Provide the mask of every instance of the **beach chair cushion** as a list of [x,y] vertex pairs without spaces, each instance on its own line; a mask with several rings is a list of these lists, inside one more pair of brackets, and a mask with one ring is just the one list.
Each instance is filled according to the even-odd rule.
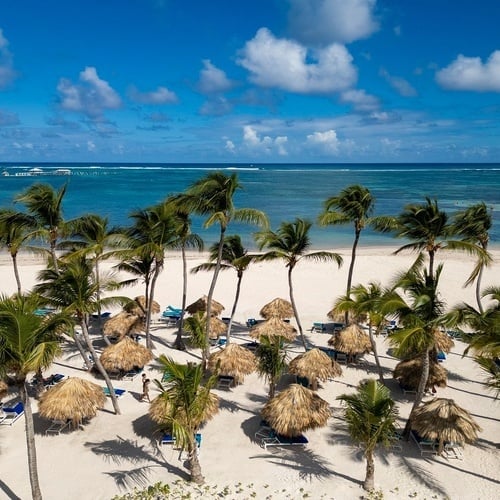
[[160,441],[160,445],[169,444],[175,444],[176,440],[174,436],[172,434],[166,433],[161,437]]
[[[114,388],[114,392],[116,397],[119,398],[125,394],[126,393],[126,389]],[[111,395],[109,388],[106,386],[107,387],[103,387],[103,390],[105,395],[110,397]]]
[[2,407],[0,415],[0,424],[7,425],[11,425],[19,419],[24,413],[24,406],[22,402],[17,402],[14,406],[6,407]]
[[417,445],[420,451],[421,456],[424,456],[426,454],[432,454],[432,455],[436,454],[436,449],[437,445],[436,441],[426,439],[420,436],[415,430],[411,430],[411,436],[414,441]]

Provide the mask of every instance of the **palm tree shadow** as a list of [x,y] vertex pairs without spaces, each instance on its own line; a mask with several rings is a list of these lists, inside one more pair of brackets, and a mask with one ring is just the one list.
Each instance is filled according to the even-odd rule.
[[17,496],[10,488],[5,482],[0,479],[0,491],[2,491],[6,496],[9,500],[21,500],[21,497]]
[[418,483],[422,484],[431,490],[438,493],[445,498],[450,498],[446,491],[439,483],[430,472],[417,464],[412,462],[405,457],[401,457],[400,460],[401,464],[406,468],[408,472]]

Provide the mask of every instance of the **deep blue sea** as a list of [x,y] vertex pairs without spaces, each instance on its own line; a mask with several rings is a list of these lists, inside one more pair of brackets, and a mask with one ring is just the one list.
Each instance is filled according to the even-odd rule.
[[[296,217],[303,217],[315,222],[325,199],[339,193],[341,189],[353,184],[360,184],[370,189],[375,198],[375,215],[397,215],[407,203],[423,202],[426,196],[437,199],[440,207],[451,214],[469,205],[482,201],[492,207],[494,222],[491,232],[491,246],[500,247],[500,164],[257,164],[253,165],[169,164],[109,164],[55,163],[51,164],[3,163],[0,167],[0,207],[11,206],[14,196],[35,182],[47,182],[58,188],[67,181],[68,186],[63,205],[64,217],[68,219],[91,212],[107,216],[112,224],[127,224],[129,212],[155,204],[172,194],[182,192],[196,180],[213,170],[222,170],[228,173],[236,172],[243,187],[234,198],[236,207],[257,208],[267,213],[275,230],[281,221],[291,221]],[[353,226],[321,228],[315,224],[311,232],[312,247],[317,248],[337,248],[350,246],[353,238]],[[381,235],[367,229],[362,233],[360,245],[398,245],[402,243],[387,235]],[[229,228],[228,234],[237,233],[241,235],[247,248],[255,248],[252,237],[255,227],[234,225]],[[208,230],[202,228],[203,219],[194,219],[194,228],[209,245],[216,239],[218,227]],[[72,175],[55,175],[56,169],[69,169]],[[28,175],[33,168],[41,169],[39,175]]]

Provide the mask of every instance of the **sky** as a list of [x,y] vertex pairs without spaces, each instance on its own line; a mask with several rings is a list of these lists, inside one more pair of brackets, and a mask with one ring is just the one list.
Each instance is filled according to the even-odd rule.
[[30,0],[16,1],[0,0],[0,160],[6,162],[49,162],[272,163],[500,162],[500,0],[181,0]]

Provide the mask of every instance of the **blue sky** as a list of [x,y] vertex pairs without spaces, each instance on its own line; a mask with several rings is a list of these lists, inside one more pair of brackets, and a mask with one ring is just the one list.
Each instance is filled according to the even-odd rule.
[[41,0],[3,1],[0,13],[0,160],[15,162],[70,161],[95,162],[213,162],[217,163],[314,162],[500,162],[500,0],[191,0]]

